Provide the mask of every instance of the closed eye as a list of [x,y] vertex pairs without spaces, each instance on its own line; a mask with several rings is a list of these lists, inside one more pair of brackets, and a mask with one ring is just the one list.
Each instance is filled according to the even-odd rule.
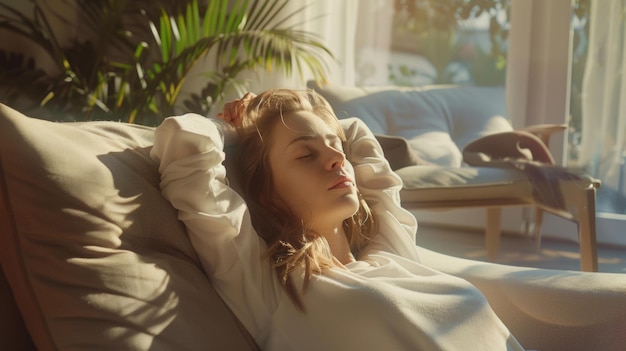
[[312,151],[308,151],[307,153],[304,153],[299,156],[296,157],[296,159],[301,160],[311,159],[315,157],[316,156],[316,152]]

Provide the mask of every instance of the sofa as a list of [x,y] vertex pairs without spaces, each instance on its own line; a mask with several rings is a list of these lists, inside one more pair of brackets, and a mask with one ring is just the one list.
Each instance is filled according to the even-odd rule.
[[[216,293],[204,273],[175,210],[160,194],[158,167],[149,157],[154,128],[107,121],[58,123],[27,116],[4,105],[0,105],[0,239],[4,242],[0,246],[0,350],[258,350],[257,346]],[[423,248],[418,248],[424,263],[438,270],[465,278],[481,289],[499,316],[526,348],[545,350],[586,350],[623,351],[626,344],[626,275],[548,270],[507,266],[452,257]]]

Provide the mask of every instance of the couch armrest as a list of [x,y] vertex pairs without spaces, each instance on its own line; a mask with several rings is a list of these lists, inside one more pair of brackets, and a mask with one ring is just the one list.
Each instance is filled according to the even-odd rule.
[[418,248],[423,263],[442,272],[463,278],[469,281],[483,292],[494,310],[524,347],[528,349],[549,350],[590,350],[621,351],[626,343],[626,293],[624,289],[626,285],[626,275],[611,273],[594,273],[552,270],[510,266],[458,258],[439,253],[423,248]]

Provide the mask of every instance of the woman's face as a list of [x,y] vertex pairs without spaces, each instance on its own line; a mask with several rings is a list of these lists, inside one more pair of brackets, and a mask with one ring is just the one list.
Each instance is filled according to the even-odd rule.
[[341,227],[343,220],[353,215],[358,209],[359,205],[353,167],[345,158],[341,140],[337,135],[321,118],[309,111],[300,111],[285,116],[284,123],[279,122],[273,127],[272,134],[273,138],[269,148],[269,160],[276,193],[291,209],[296,215],[317,232]]

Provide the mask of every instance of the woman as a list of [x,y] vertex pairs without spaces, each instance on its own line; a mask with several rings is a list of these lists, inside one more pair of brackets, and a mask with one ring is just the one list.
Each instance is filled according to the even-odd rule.
[[245,201],[227,184],[223,136],[228,130],[199,116],[190,115],[170,118],[157,128],[152,156],[159,162],[162,192],[178,210],[207,273],[220,295],[264,350],[523,350],[491,309],[482,294],[466,281],[437,272],[419,263],[415,245],[416,220],[410,213],[400,207],[399,196],[401,180],[389,167],[375,138],[365,125],[357,119],[337,120],[329,104],[314,91],[270,90],[256,96],[249,94],[226,105],[220,117],[238,131],[236,168]]

